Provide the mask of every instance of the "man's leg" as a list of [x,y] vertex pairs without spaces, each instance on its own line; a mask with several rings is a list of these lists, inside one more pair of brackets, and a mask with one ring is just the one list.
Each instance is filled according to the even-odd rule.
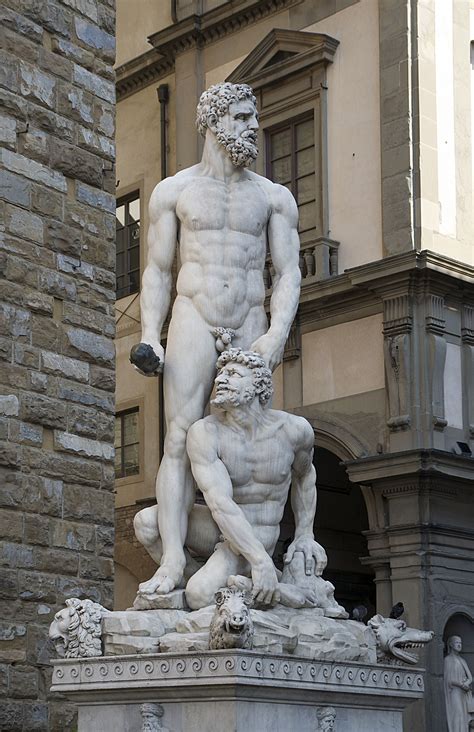
[[266,314],[264,309],[261,305],[251,308],[242,326],[237,331],[235,336],[232,340],[232,346],[240,348],[244,350],[250,350],[251,344],[268,330],[268,323]]
[[218,589],[226,586],[229,575],[244,574],[248,569],[248,563],[244,558],[233,553],[225,541],[218,544],[214,552],[203,567],[191,577],[186,586],[186,597],[189,607],[194,610],[214,604],[214,596]]
[[[220,538],[220,532],[212,517],[210,510],[206,505],[195,504],[189,515],[188,528],[185,545],[186,566],[184,572],[185,580],[190,578],[193,574],[201,568],[189,553],[188,549],[201,557],[206,559],[211,556]],[[155,562],[160,565],[162,558],[162,544],[158,528],[158,507],[156,503],[155,505],[140,510],[134,517],[134,530],[137,539],[146,549]]]
[[156,489],[159,531],[162,543],[162,554],[161,565],[152,578],[139,586],[142,592],[152,592],[168,593],[181,582],[186,562],[183,547],[187,533],[188,515],[194,503],[193,480],[186,451],[186,437],[189,427],[202,416],[213,385],[217,355],[214,338],[209,327],[202,319],[190,302],[179,297],[175,302],[169,330],[164,372],[164,393],[167,428],[164,453],[157,476]]

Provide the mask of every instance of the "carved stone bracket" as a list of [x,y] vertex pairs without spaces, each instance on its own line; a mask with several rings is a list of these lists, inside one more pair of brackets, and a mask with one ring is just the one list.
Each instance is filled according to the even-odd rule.
[[384,300],[384,310],[383,331],[386,336],[394,336],[401,333],[409,333],[412,329],[412,315],[410,307],[410,297],[408,293],[403,293]]

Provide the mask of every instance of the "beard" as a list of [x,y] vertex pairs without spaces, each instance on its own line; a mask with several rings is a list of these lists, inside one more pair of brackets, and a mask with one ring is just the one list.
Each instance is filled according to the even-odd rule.
[[211,401],[211,405],[220,409],[227,410],[240,407],[251,403],[255,396],[255,390],[252,388],[245,389],[243,393],[239,393],[227,388],[217,392],[215,398]]
[[226,130],[221,123],[218,122],[213,129],[219,144],[224,147],[232,162],[235,167],[249,167],[256,159],[258,155],[258,148],[256,144],[256,133],[250,130],[242,133],[240,136],[233,135]]

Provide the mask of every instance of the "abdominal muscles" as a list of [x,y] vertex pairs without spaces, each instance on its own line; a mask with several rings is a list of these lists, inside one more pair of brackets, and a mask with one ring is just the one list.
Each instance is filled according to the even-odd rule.
[[[211,244],[210,246],[196,242],[188,242],[185,247],[181,243],[182,263],[177,282],[177,294],[191,299],[195,307],[206,322],[212,326],[222,326],[237,329],[242,326],[251,309],[259,305],[263,306],[265,294],[263,279],[263,258],[259,252],[251,252],[244,246],[240,246],[240,252],[233,246]],[[255,249],[261,250],[261,242],[253,240]],[[240,245],[244,244],[241,237]]]

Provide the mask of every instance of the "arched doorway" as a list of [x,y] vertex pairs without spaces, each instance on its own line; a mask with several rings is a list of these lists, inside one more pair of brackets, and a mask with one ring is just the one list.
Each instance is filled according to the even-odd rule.
[[[338,456],[325,447],[315,447],[314,458],[317,474],[318,500],[314,530],[316,540],[324,546],[328,556],[328,565],[323,577],[335,585],[335,597],[350,613],[355,606],[364,605],[368,609],[368,618],[375,612],[376,590],[374,582],[374,574],[371,568],[361,563],[360,558],[368,556],[367,541],[363,533],[369,528],[366,505],[360,487],[350,482]],[[282,567],[284,553],[294,534],[294,521],[289,498],[286,506],[279,539],[274,558],[277,566]]]

